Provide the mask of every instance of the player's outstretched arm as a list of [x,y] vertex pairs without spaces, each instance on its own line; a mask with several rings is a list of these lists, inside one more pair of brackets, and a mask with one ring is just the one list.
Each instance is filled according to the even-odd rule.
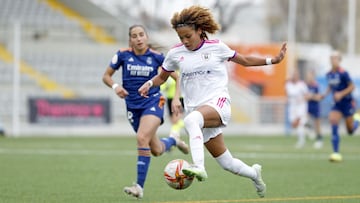
[[164,83],[168,78],[170,76],[171,72],[166,72],[168,71],[161,70],[161,71],[158,75],[154,76],[154,77],[143,84],[138,90],[139,94],[144,97],[149,97],[147,96],[149,91],[152,86],[159,86]]
[[266,65],[277,64],[281,62],[284,58],[287,50],[287,43],[283,43],[281,48],[277,56],[270,58],[266,58],[254,56],[246,55],[236,54],[236,56],[230,60],[241,65],[246,66],[259,66]]

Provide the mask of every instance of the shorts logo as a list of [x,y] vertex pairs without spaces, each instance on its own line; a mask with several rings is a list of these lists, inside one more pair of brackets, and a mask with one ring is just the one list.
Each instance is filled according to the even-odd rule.
[[127,112],[127,117],[130,123],[133,123],[134,121],[133,117],[133,113],[130,111]]
[[155,112],[156,110],[156,108],[155,107],[151,107],[150,110],[151,111]]
[[216,105],[220,107],[221,109],[223,107],[225,102],[226,102],[226,97],[221,97],[220,99],[219,97]]

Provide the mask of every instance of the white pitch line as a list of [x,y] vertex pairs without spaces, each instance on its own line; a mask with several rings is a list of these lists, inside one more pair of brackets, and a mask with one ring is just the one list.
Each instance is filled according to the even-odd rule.
[[[94,156],[133,156],[137,154],[136,150],[97,150],[75,149],[26,149],[0,148],[0,155],[51,155],[81,155],[85,156],[89,155]],[[273,152],[272,153],[260,152],[249,153],[243,152],[233,152],[233,155],[239,158],[268,159],[280,160],[278,159],[286,160],[293,159],[300,160],[323,160],[328,158],[329,154],[321,153],[301,153],[303,152],[295,153],[291,153],[281,152],[277,153]],[[347,154],[343,156],[345,160],[360,160],[360,156],[357,154]]]
[[84,150],[64,149],[16,149],[0,148],[0,155],[3,154],[9,154],[34,155],[94,155],[105,156],[114,155],[118,156],[119,155],[135,155],[136,153],[135,151],[125,150]]

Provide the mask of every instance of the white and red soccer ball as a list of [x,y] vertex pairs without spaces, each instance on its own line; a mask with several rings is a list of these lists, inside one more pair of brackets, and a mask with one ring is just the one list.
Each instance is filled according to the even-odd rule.
[[170,161],[166,166],[164,170],[164,177],[166,182],[171,188],[179,190],[185,189],[191,185],[193,181],[194,177],[189,177],[185,175],[182,171],[183,168],[186,168],[190,166],[188,162],[182,159],[177,159]]

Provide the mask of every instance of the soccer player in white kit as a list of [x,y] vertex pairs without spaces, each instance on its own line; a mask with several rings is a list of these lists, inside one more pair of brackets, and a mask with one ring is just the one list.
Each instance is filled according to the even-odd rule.
[[[181,89],[184,99],[185,110],[187,115],[184,117],[185,128],[189,136],[189,140],[193,164],[190,168],[182,169],[186,175],[195,177],[200,181],[204,181],[207,177],[204,160],[204,145],[210,153],[216,160],[222,168],[240,176],[246,177],[252,180],[259,196],[264,198],[266,190],[266,186],[261,176],[261,165],[257,164],[250,166],[238,159],[233,157],[225,145],[221,128],[227,125],[231,116],[231,102],[227,87],[228,79],[227,71],[224,62],[231,61],[246,66],[255,66],[275,64],[281,62],[286,52],[286,44],[284,43],[278,55],[273,58],[266,58],[240,55],[219,40],[208,40],[207,33],[213,34],[221,27],[215,22],[209,9],[198,6],[192,6],[172,15],[171,24],[177,33],[181,43],[172,48],[168,53],[163,63],[161,72],[156,76],[139,88],[139,93],[146,97],[151,86],[158,86],[165,82],[172,71],[179,70],[180,76]],[[181,111],[181,104],[179,100],[179,91],[177,91],[177,95],[173,98],[172,109],[175,113]]]
[[296,144],[296,148],[300,148],[304,147],[305,141],[305,125],[307,121],[308,104],[309,92],[307,85],[304,81],[300,80],[298,71],[294,71],[292,78],[287,81],[285,87],[288,101],[288,118],[290,122],[293,129],[296,129],[297,137],[298,135],[298,140]]

